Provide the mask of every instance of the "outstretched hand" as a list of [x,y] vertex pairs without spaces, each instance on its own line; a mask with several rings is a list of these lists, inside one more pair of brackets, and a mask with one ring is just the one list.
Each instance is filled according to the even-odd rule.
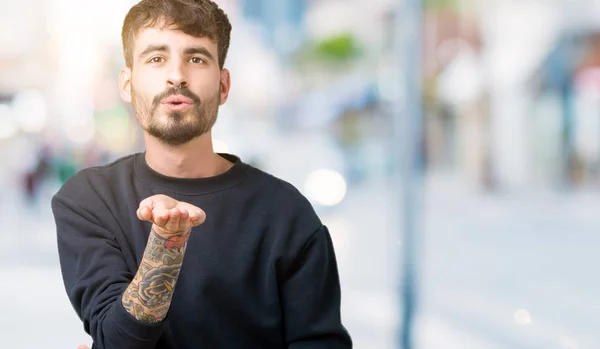
[[200,225],[206,220],[206,213],[201,209],[188,203],[176,200],[168,196],[159,194],[150,197],[142,201],[137,211],[137,215],[140,220],[149,221],[153,223],[153,227],[157,233],[166,237],[185,233],[193,227]]

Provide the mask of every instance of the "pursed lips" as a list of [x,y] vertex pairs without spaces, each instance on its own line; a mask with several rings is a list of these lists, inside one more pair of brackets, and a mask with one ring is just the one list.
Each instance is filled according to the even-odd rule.
[[181,110],[189,108],[194,102],[191,99],[184,96],[178,95],[173,95],[175,96],[170,96],[164,99],[161,103],[163,105],[169,109],[172,110]]

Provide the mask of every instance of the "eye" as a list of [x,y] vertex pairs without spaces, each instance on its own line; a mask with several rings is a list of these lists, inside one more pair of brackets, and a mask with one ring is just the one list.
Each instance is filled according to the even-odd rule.
[[157,56],[158,57],[153,57],[148,60],[148,63],[160,63],[164,61],[165,60],[161,57]]
[[203,64],[207,62],[203,59],[199,57],[192,57],[191,59],[190,57],[190,62],[194,63],[195,64]]

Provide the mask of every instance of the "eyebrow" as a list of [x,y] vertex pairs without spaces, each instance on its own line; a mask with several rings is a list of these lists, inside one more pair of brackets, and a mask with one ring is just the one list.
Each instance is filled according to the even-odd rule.
[[[184,50],[184,54],[188,55],[195,54],[201,54],[205,56],[210,60],[215,61],[214,57],[205,47],[199,46],[194,47],[189,47]],[[168,46],[163,44],[152,44],[148,46],[140,53],[139,57],[142,58],[153,52],[168,52]]]
[[201,54],[207,57],[207,58],[212,61],[216,61],[215,60],[212,54],[204,47],[200,46],[195,46],[197,47],[190,47],[185,49],[184,52],[186,55],[197,54]]
[[167,45],[161,44],[152,44],[148,46],[147,46],[145,50],[140,53],[139,57],[142,58],[149,54],[153,52],[166,52],[169,50],[168,49]]

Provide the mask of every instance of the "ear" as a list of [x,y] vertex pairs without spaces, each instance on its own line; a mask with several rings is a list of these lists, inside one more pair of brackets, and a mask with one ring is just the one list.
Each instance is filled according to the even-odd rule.
[[119,92],[121,97],[125,102],[130,103],[132,102],[131,91],[131,69],[128,67],[124,67],[120,70],[118,82],[119,86]]
[[220,73],[220,88],[221,100],[220,98],[221,103],[219,104],[223,105],[227,100],[229,93],[231,85],[230,76],[230,72],[226,69],[222,69]]

